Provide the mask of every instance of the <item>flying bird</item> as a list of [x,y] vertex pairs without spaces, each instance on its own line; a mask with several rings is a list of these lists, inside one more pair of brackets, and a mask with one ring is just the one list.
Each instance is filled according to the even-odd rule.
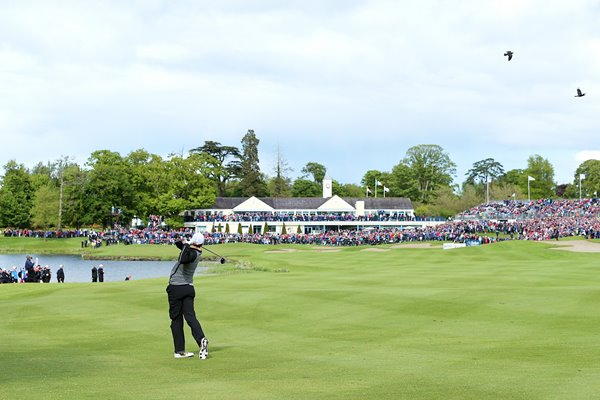
[[507,51],[504,53],[505,54],[503,55],[508,57],[508,61],[510,61],[512,59],[513,53],[512,51]]
[[582,93],[581,89],[577,88],[577,95],[573,96],[576,97],[581,97],[585,96],[586,93]]

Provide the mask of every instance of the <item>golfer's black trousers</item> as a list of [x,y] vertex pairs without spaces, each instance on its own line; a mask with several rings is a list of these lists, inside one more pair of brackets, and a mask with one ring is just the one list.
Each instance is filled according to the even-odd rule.
[[194,286],[190,285],[168,285],[166,290],[168,295],[169,307],[169,313],[171,321],[171,328],[174,344],[174,348],[175,352],[181,352],[185,351],[185,341],[183,320],[185,320],[191,329],[193,337],[199,346],[201,346],[201,341],[204,336],[203,331],[194,311],[194,303],[195,293]]

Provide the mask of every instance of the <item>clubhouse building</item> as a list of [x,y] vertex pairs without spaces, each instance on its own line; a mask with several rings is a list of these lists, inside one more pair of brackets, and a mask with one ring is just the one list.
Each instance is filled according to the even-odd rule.
[[317,233],[347,229],[353,230],[420,227],[428,225],[436,225],[444,221],[424,220],[415,217],[412,202],[407,198],[384,197],[344,198],[331,194],[331,181],[326,178],[323,182],[323,198],[278,198],[270,197],[228,198],[222,197],[216,198],[215,203],[208,208],[188,210],[183,213],[185,225],[199,232],[220,232],[262,234],[270,232],[276,234],[289,233]]

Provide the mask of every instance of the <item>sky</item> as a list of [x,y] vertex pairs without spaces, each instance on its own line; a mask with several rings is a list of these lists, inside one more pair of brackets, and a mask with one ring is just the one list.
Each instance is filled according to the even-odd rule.
[[[295,180],[308,161],[324,164],[330,177],[342,183],[359,183],[367,170],[391,171],[405,156],[410,147],[422,144],[439,144],[457,166],[454,183],[462,183],[473,163],[490,157],[501,163],[505,170],[526,168],[529,156],[538,154],[553,164],[557,183],[573,182],[576,168],[587,159],[600,159],[600,3],[594,0],[472,0],[452,1],[356,0],[199,0],[65,1],[0,0],[0,167],[13,160],[28,167],[68,157],[82,166],[93,151],[107,149],[125,155],[140,148],[165,157],[201,146],[207,139],[238,148],[247,129],[253,129],[259,140],[261,171],[273,176],[278,152],[291,169],[288,176]],[[511,62],[503,54],[508,50],[515,52]],[[587,96],[575,98],[577,87]]]

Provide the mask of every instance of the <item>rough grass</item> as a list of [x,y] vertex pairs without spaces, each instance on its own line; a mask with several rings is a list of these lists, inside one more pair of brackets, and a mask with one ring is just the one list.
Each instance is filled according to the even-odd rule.
[[[196,310],[210,341],[210,359],[173,360],[164,280],[153,280],[91,284],[29,284],[0,286],[2,352],[0,358],[4,379],[0,380],[0,399],[398,399],[593,399],[600,391],[600,318],[597,311],[600,298],[597,254],[549,251],[547,244],[516,242],[452,250],[395,248],[385,252],[364,252],[359,248],[345,248],[333,253],[302,246],[296,252],[266,253],[268,246],[228,245],[210,247],[230,259],[252,266],[237,270],[233,263],[215,269],[226,273],[197,278]],[[198,351],[189,341],[188,350]]]

